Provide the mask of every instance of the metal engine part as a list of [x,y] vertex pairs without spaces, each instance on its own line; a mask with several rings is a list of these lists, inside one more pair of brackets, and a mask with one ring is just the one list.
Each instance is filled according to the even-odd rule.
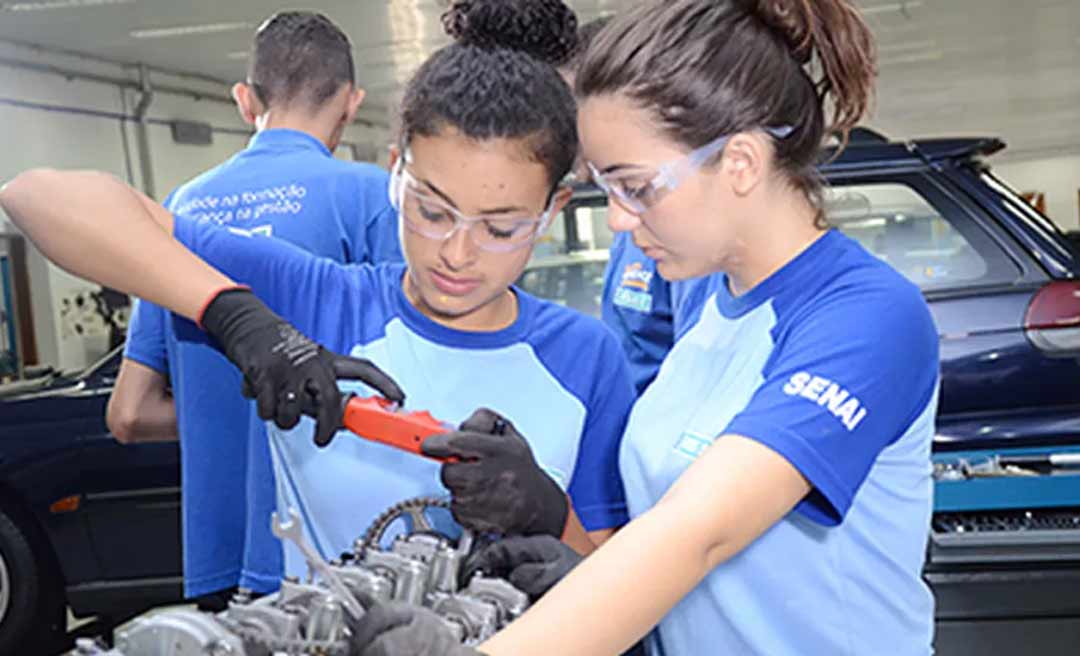
[[[472,547],[472,536],[467,532],[457,541],[436,532],[424,513],[448,505],[443,499],[421,498],[399,503],[378,517],[358,541],[348,562],[334,561],[329,568],[366,610],[391,601],[426,607],[442,617],[451,631],[466,645],[479,644],[522,614],[528,606],[528,596],[504,580],[475,574],[463,589],[459,584],[460,571]],[[168,610],[141,616],[116,633],[116,647],[109,649],[82,639],[72,653],[81,656],[346,656],[349,634],[343,603],[325,583],[312,575],[308,582],[285,579],[277,593],[254,600],[240,594],[225,611],[215,615],[187,609]],[[388,547],[381,546],[390,527],[403,518],[409,522],[408,530],[394,538]]]

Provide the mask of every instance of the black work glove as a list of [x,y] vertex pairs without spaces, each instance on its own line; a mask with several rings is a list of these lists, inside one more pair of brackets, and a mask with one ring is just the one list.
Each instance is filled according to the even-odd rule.
[[529,595],[532,601],[536,601],[571,571],[584,558],[559,540],[548,535],[526,537],[518,536],[498,541],[483,547],[465,563],[463,580],[468,581],[477,571],[483,571],[486,575],[506,579],[517,588]]
[[428,609],[404,604],[377,605],[358,620],[350,620],[350,656],[483,656],[479,651],[461,645],[441,618]]
[[478,532],[517,535],[547,534],[558,538],[563,535],[569,512],[569,500],[560,487],[539,467],[527,442],[509,422],[491,410],[479,409],[464,422],[457,431],[429,437],[422,446],[425,455],[440,458],[454,457],[460,461],[443,464],[441,472],[442,483],[452,494],[451,510],[456,520],[464,527]]
[[302,334],[290,324],[274,313],[248,289],[234,288],[219,292],[209,304],[200,319],[201,325],[218,343],[225,354],[240,370],[244,377],[243,396],[256,399],[259,418],[272,421],[285,431],[296,426],[302,413],[316,419],[315,444],[326,447],[340,426],[343,412],[343,398],[337,385],[338,378],[360,380],[393,401],[403,402],[404,394],[393,380],[369,361],[337,355],[326,350]]

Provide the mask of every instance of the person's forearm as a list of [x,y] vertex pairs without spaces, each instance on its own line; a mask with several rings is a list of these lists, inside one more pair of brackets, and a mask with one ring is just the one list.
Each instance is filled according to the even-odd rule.
[[174,399],[170,396],[164,396],[149,403],[142,414],[135,423],[132,435],[137,442],[166,442],[178,440],[178,435],[176,411]]
[[123,443],[174,441],[178,439],[176,412],[174,399],[169,391],[166,375],[136,360],[124,358],[106,412],[106,420],[108,427],[116,439]]
[[174,399],[169,395],[165,394],[159,397],[145,399],[135,414],[121,414],[113,409],[111,402],[108,413],[108,424],[111,431],[118,441],[127,444],[178,441],[178,434],[176,412]]
[[532,609],[480,648],[487,656],[579,656],[617,656],[638,641],[715,567],[735,555],[786,515],[811,490],[806,480],[786,459],[758,442],[736,435],[723,435],[684,473],[651,510],[631,521],[542,598]]
[[696,514],[666,509],[663,503],[618,531],[597,553],[584,561],[522,617],[480,647],[480,651],[489,656],[577,656],[618,655],[640,640],[666,613],[706,575],[710,568],[709,549],[697,542],[670,539],[675,535],[692,535],[701,531],[695,519]]
[[194,320],[213,291],[232,283],[228,278],[200,260],[172,238],[172,217],[162,208],[111,176],[102,173],[35,170],[20,175],[0,190],[0,205],[11,219],[50,260],[73,274],[156,303]]
[[568,509],[569,515],[565,532],[562,538],[563,542],[582,555],[587,555],[593,552],[599,544],[592,539],[584,527],[572,506]]
[[587,532],[588,537],[593,544],[598,548],[604,544],[616,533],[617,529],[612,528],[610,529],[605,529]]

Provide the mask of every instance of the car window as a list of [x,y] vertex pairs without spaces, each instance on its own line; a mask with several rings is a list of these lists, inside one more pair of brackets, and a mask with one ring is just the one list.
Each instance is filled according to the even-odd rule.
[[[1015,282],[1020,271],[979,222],[974,210],[965,209],[924,176],[907,173],[881,178],[834,179],[824,193],[825,209],[829,223],[862,244],[870,252],[885,261],[925,291],[939,291]],[[534,294],[598,316],[605,255],[613,237],[606,224],[607,210],[605,198],[592,192],[574,198],[551,228],[552,241],[544,248],[538,248],[518,285]]]
[[607,226],[608,207],[604,199],[599,198],[594,201],[596,204],[579,205],[576,209],[575,213],[580,236],[586,248],[605,249],[610,248],[613,238],[613,234]]
[[826,189],[824,197],[825,212],[829,223],[860,243],[866,249],[893,267],[923,290],[953,288],[1007,281],[1016,274],[999,250],[958,206],[947,203],[942,196],[934,202],[908,185],[898,182],[866,183],[840,184]]
[[533,261],[539,260],[566,252],[567,248],[568,230],[566,217],[569,211],[565,210],[555,216],[547,230],[537,241],[532,256]]
[[1037,230],[1046,242],[1048,246],[1057,248],[1071,259],[1080,258],[1080,250],[1077,246],[1077,233],[1066,233],[1052,220],[1035,209],[1031,204],[1027,202],[1010,186],[1004,181],[997,178],[990,171],[986,171],[981,174],[980,178],[992,191],[996,192],[998,196],[1010,210],[1022,216],[1030,226]]
[[546,237],[537,244],[529,264],[517,285],[531,294],[599,318],[604,273],[613,236],[606,226],[606,198],[594,192],[587,192],[574,198],[552,223]]
[[577,310],[588,315],[599,317],[604,275],[607,258],[601,253],[589,252],[585,258],[564,257],[531,264],[518,282],[519,286],[531,294]]

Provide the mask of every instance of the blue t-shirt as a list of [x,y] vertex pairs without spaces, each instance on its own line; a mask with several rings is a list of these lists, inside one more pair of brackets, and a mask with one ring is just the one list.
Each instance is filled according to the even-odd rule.
[[[275,311],[329,350],[368,358],[394,378],[406,392],[408,409],[422,409],[451,424],[458,424],[481,406],[505,415],[529,441],[538,462],[567,492],[586,530],[617,527],[627,521],[626,506],[618,471],[618,448],[634,397],[624,356],[615,338],[596,320],[515,289],[519,315],[511,325],[496,332],[466,332],[447,328],[423,316],[407,299],[402,288],[405,265],[345,266],[311,256],[279,241],[177,219],[175,234],[185,245],[227,275],[246,284]],[[308,418],[287,434],[272,426],[270,442],[287,503],[302,513],[313,544],[329,559],[349,549],[374,518],[392,504],[419,495],[445,495],[436,462],[341,432],[325,450],[312,444],[312,421]],[[286,549],[286,573],[300,574],[306,571],[297,551]],[[342,388],[371,393],[359,384],[342,384]],[[275,504],[265,499],[255,501],[265,511]]]
[[[262,496],[257,487],[268,485],[262,471],[270,471],[270,459],[263,439],[249,441],[250,403],[240,395],[241,375],[219,352],[204,343],[178,342],[162,308],[142,302],[133,315],[125,356],[170,375],[177,411],[181,453],[183,551],[185,591],[189,598],[237,585],[249,586],[242,578],[248,546],[259,551],[259,568],[251,573],[256,580],[280,578],[281,558],[275,563],[258,546],[274,540],[267,523],[257,517],[249,499]],[[335,160],[326,146],[310,135],[293,130],[273,129],[255,134],[248,147],[224,163],[177,189],[164,203],[169,210],[187,219],[231,226],[287,240],[308,251],[341,262],[400,261],[396,214],[387,200],[388,175],[376,166]]]
[[165,376],[170,376],[169,357],[168,349],[171,343],[167,336],[170,323],[168,313],[162,312],[160,308],[139,299],[135,299],[128,325],[124,357],[137,362]]
[[662,362],[684,327],[682,317],[692,314],[696,305],[704,301],[705,295],[701,292],[712,277],[692,280],[669,282],[662,278],[657,270],[655,261],[645,255],[633,242],[630,232],[619,232],[614,235],[605,272],[601,304],[601,317],[604,322],[618,337],[629,359],[631,375],[638,394],[642,393],[655,378]]
[[932,319],[918,288],[848,238],[831,230],[772,276],[742,296],[732,297],[725,280],[699,309],[691,328],[678,340],[653,383],[634,408],[620,454],[620,466],[632,518],[650,509],[704,450],[726,433],[759,441],[788,460],[814,489],[791,513],[738,554],[716,568],[663,619],[652,636],[652,653],[680,654],[930,654],[933,623],[933,597],[921,577],[932,507],[931,449],[938,384],[938,340]]

